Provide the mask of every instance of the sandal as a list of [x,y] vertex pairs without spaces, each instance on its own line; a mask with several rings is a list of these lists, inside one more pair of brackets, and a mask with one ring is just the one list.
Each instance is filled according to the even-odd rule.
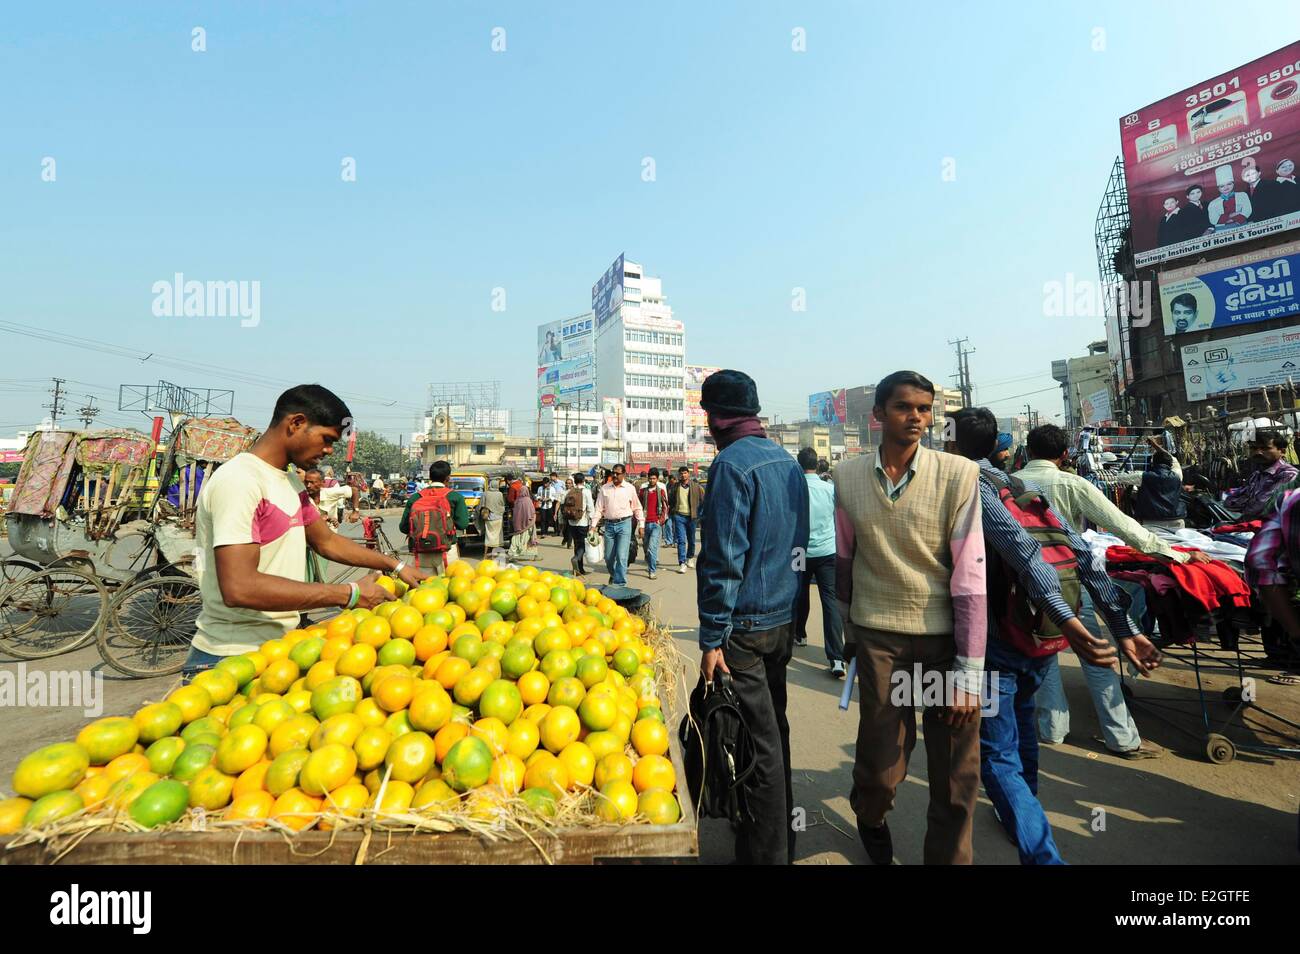
[[1268,682],[1276,685],[1293,686],[1300,685],[1300,674],[1293,672],[1282,672],[1269,677]]

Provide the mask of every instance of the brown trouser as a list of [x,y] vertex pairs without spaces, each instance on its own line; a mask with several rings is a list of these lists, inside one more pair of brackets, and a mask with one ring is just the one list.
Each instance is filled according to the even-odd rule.
[[[897,786],[906,778],[908,763],[916,742],[916,719],[910,691],[903,706],[891,702],[891,674],[898,670],[912,674],[914,664],[921,663],[923,673],[951,671],[957,650],[952,636],[910,635],[867,629],[846,620],[846,637],[855,644],[860,692],[860,718],[850,804],[865,826],[878,827],[893,807]],[[957,730],[943,723],[941,709],[927,707],[923,714],[930,797],[924,851],[925,864],[972,864],[972,823],[979,783],[979,716]]]

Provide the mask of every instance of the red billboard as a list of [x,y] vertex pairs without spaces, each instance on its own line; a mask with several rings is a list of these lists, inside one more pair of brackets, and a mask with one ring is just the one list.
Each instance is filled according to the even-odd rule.
[[1132,225],[1132,242],[1136,266],[1141,267],[1300,227],[1300,191],[1296,179],[1296,164],[1300,159],[1300,41],[1121,118],[1122,151]]

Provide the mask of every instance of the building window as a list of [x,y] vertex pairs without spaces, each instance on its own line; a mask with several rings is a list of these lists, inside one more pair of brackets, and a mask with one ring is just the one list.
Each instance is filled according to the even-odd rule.
[[435,444],[435,454],[441,456],[445,456],[449,454],[449,445],[445,444]]
[[474,444],[473,447],[473,454],[481,456],[486,454],[486,444]]

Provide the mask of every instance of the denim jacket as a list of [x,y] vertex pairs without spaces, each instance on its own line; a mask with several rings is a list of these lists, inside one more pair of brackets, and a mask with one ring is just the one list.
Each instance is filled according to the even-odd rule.
[[796,461],[784,450],[765,438],[743,437],[721,451],[709,468],[707,503],[702,521],[702,549],[697,568],[697,586],[700,647],[707,650],[723,646],[734,631],[759,632],[790,622],[800,577],[795,560],[805,558],[809,535],[809,496],[807,483]]

